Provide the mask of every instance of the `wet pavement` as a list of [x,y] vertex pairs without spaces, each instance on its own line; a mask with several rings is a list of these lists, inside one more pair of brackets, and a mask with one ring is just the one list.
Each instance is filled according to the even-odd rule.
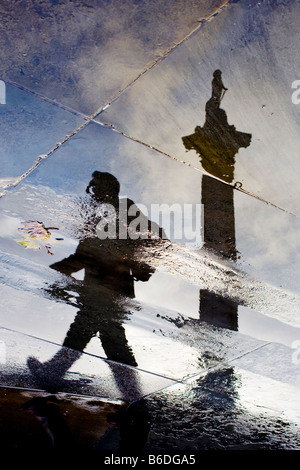
[[0,254],[0,291],[1,446],[12,451],[39,448],[123,453],[129,456],[142,451],[166,456],[177,451],[189,456],[205,450],[300,450],[300,412],[299,205],[298,174],[299,106],[292,101],[292,84],[297,78],[297,19],[300,5],[295,1],[235,2],[150,1],[128,2],[1,2],[1,80],[5,87],[1,97]]

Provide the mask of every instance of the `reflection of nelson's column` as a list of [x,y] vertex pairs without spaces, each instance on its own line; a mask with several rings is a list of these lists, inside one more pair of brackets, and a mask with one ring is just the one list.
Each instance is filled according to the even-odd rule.
[[[227,89],[224,87],[220,70],[216,70],[213,75],[212,86],[212,95],[206,104],[206,119],[203,127],[196,126],[194,134],[182,138],[187,150],[195,150],[199,155],[203,169],[213,176],[203,175],[202,182],[202,203],[204,207],[204,248],[216,252],[226,258],[235,261],[237,257],[235,235],[234,200],[234,189],[231,184],[234,178],[235,155],[241,147],[249,147],[251,140],[251,134],[237,132],[234,126],[228,124],[226,112],[220,106],[222,98]],[[201,291],[200,295],[201,301],[201,319],[219,326],[224,326],[231,329],[237,329],[237,313],[236,306],[228,300],[213,295],[206,291]]]

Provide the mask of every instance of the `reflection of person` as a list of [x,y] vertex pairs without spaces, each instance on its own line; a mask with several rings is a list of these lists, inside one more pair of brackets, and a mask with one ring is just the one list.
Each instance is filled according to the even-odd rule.
[[[237,131],[235,126],[228,124],[226,112],[220,106],[222,95],[227,89],[223,84],[221,70],[216,70],[213,75],[211,97],[206,104],[206,118],[203,127],[196,126],[194,134],[181,138],[187,150],[195,150],[199,155],[203,169],[213,176],[203,175],[202,182],[202,202],[204,209],[204,248],[212,251],[225,258],[236,262],[237,256],[235,230],[234,199],[234,189],[231,184],[234,180],[235,156],[241,147],[249,147],[251,140],[251,135]],[[223,299],[211,292],[200,290],[200,316],[203,321],[208,321],[217,326],[226,327],[230,329],[237,329],[237,306],[228,299]]]
[[[138,259],[139,252],[146,249],[147,244],[157,243],[159,239],[126,238],[120,239],[117,229],[116,237],[112,239],[100,239],[96,236],[89,236],[81,239],[75,253],[67,258],[52,265],[51,268],[68,275],[85,268],[85,277],[79,292],[78,304],[80,308],[70,328],[62,345],[73,351],[59,351],[55,357],[42,366],[38,367],[38,361],[29,357],[28,364],[31,370],[45,369],[57,364],[55,372],[62,377],[93,337],[99,335],[102,346],[108,359],[133,366],[137,365],[135,358],[126,338],[125,330],[122,324],[129,313],[125,306],[126,298],[134,298],[134,280],[147,281],[153,272],[151,267]],[[91,194],[91,205],[109,207],[115,208],[115,217],[119,218],[119,181],[110,173],[94,172],[93,177],[87,188],[87,192]],[[126,198],[123,202],[127,209],[127,223],[129,224],[138,216],[140,221],[143,216],[131,200]],[[156,234],[163,236],[162,230],[147,219],[149,231],[154,230]],[[94,219],[89,222],[95,231],[98,220]]]

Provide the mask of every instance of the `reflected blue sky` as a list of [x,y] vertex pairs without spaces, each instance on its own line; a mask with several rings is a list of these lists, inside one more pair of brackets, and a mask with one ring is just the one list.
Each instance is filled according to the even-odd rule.
[[0,149],[1,168],[0,181],[0,190],[10,183],[14,183],[20,177],[28,171],[36,162],[39,156],[44,155],[51,151],[65,136],[69,134],[83,122],[82,118],[66,111],[57,106],[37,97],[30,93],[20,89],[18,87],[6,84],[6,104],[0,106],[0,138],[1,142]]

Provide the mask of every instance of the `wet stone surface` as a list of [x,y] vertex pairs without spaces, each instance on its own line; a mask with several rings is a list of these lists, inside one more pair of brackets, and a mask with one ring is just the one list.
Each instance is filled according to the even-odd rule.
[[34,0],[11,2],[7,0],[1,2],[2,25],[1,30],[1,79],[12,81],[44,96],[86,114],[93,114],[115,97],[170,48],[180,41],[199,25],[200,19],[211,14],[222,2],[216,0],[208,2],[196,2],[189,0],[163,1],[159,0],[141,1],[130,0],[109,2],[100,2],[93,0],[86,2],[52,1],[44,0],[36,4]]
[[[298,77],[299,50],[297,41],[299,3],[293,0],[285,2],[277,1],[256,2],[244,1],[230,3],[212,21],[203,23],[198,31],[168,55],[166,59],[151,70],[121,96],[117,102],[97,117],[100,122],[112,125],[118,130],[171,156],[215,175],[225,181],[232,181],[244,190],[299,216],[297,175],[299,171],[299,159],[297,155],[299,144],[299,107],[292,100],[293,90],[292,85]],[[234,160],[231,155],[231,169],[235,171],[233,177],[219,165],[212,170],[215,152],[223,147],[225,138],[235,133],[249,142],[239,141],[240,149]],[[220,89],[220,111],[215,113],[214,138],[207,131],[209,120],[208,106],[214,93],[211,88],[216,70],[221,70],[224,87],[228,90]]]
[[1,93],[6,85],[6,104],[0,94],[1,167],[0,184],[0,387],[0,439],[10,449],[59,447],[62,436],[66,447],[110,451],[168,451],[300,449],[299,364],[300,339],[298,157],[298,110],[290,97],[299,52],[295,40],[299,6],[296,1],[230,2],[222,6],[217,2],[173,1],[79,2],[27,0],[1,3],[3,18],[0,29]]
[[[2,326],[105,358],[117,361],[178,380],[251,350],[281,335],[269,335],[270,327],[279,330],[287,322],[292,335],[284,337],[284,344],[290,346],[298,334],[297,314],[299,310],[296,294],[278,288],[278,281],[275,276],[280,275],[290,289],[290,276],[298,267],[287,264],[295,249],[293,242],[286,245],[287,256],[282,252],[281,272],[272,269],[277,261],[266,255],[258,261],[271,276],[272,286],[259,282],[234,268],[237,255],[236,243],[244,240],[245,231],[254,228],[250,218],[247,228],[235,234],[235,213],[243,215],[245,207],[257,212],[256,201],[243,195],[234,201],[228,186],[215,180],[203,180],[198,172],[162,156],[96,124],[92,123],[50,158],[43,161],[37,169],[0,201],[3,224],[6,228],[0,240],[3,287]],[[204,225],[196,233],[199,244],[191,247],[182,240],[147,241],[139,240],[101,240],[95,235],[96,211],[101,204],[101,192],[104,188],[114,196],[107,201],[117,205],[122,201],[142,202],[145,209],[151,208],[152,202],[193,203],[204,201]],[[248,335],[252,315],[265,312],[271,323],[265,325],[261,317]],[[224,256],[214,259],[202,249],[203,237],[206,244]],[[248,307],[248,319],[241,331],[239,318]],[[274,209],[270,208],[275,217],[286,217]],[[253,269],[251,275],[260,276],[263,270]],[[254,244],[250,250],[258,250],[257,238],[253,238]],[[12,300],[15,287],[21,292]],[[175,363],[172,357],[180,351],[179,358]],[[241,256],[247,260],[247,246]],[[167,172],[171,178],[168,183],[164,177]],[[26,315],[20,320],[19,309]],[[82,170],[82,154],[86,160]],[[155,157],[156,165],[149,164]],[[268,206],[260,203],[267,212]]]
[[298,389],[284,386],[236,367],[228,367],[209,372],[205,376],[195,380],[188,386],[183,385],[171,387],[167,392],[154,395],[146,401],[148,409],[154,423],[148,444],[149,449],[159,451],[170,451],[179,450],[185,452],[191,452],[199,450],[298,450],[300,442],[299,425],[299,414]]
[[[178,246],[187,246],[188,250],[208,249],[225,259],[235,261],[238,267],[253,277],[286,291],[299,292],[297,280],[299,265],[299,219],[259,201],[214,180],[188,167],[161,155],[108,129],[92,123],[47,159],[43,160],[36,170],[28,175],[0,204],[5,229],[2,233],[1,250],[12,252],[43,264],[51,264],[44,245],[52,244],[52,263],[74,252],[78,238],[87,234],[87,219],[93,216],[95,205],[92,197],[85,192],[95,170],[113,175],[120,184],[120,199],[127,198],[142,207],[145,214],[156,223],[162,223],[167,237]],[[44,243],[40,250],[21,250],[13,240],[22,238],[17,230],[28,220],[38,220],[48,227],[57,227],[49,241]],[[153,211],[154,205],[168,205],[166,214]],[[175,217],[168,218],[168,210],[174,211]],[[184,212],[184,204],[189,205],[190,212]],[[185,231],[182,230],[182,220],[185,214]],[[183,269],[186,259],[180,264]],[[197,216],[197,206],[201,209]],[[62,242],[54,239],[63,238]],[[156,259],[148,261],[156,263]]]
[[1,329],[1,346],[5,344],[5,361],[2,360],[1,369],[1,381],[3,386],[18,387],[48,391],[52,394],[63,392],[84,395],[101,397],[113,400],[121,400],[129,402],[174,383],[174,382],[163,377],[135,369],[116,361],[106,361],[80,351],[58,345],[5,329]]

